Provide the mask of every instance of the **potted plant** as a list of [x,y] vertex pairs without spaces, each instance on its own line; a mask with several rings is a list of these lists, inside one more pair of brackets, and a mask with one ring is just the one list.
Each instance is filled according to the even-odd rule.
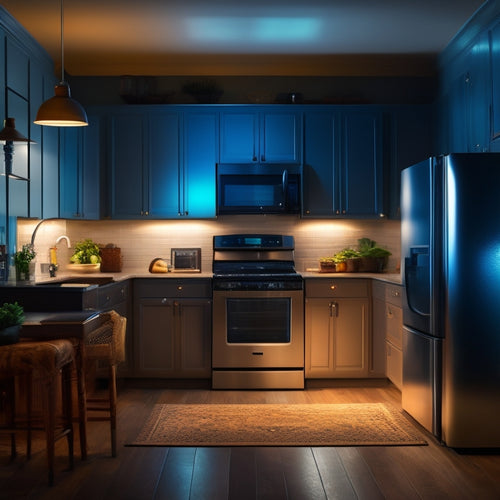
[[196,81],[185,83],[182,88],[183,92],[191,96],[199,103],[214,103],[218,102],[223,93],[222,88],[213,80],[203,80],[199,81]]
[[375,241],[368,238],[362,238],[358,240],[359,246],[359,252],[361,256],[360,267],[359,271],[370,272],[383,272],[383,271],[387,265],[388,257],[392,254],[388,250],[376,245]]
[[29,244],[24,244],[21,250],[16,252],[14,255],[14,261],[16,272],[16,281],[29,281],[31,277],[34,277],[34,262],[32,262],[36,255],[33,245]]
[[361,258],[360,253],[356,250],[349,248],[345,248],[336,254],[335,256],[340,263],[345,263],[345,272],[354,272],[358,271],[360,259]]
[[331,273],[336,272],[336,265],[335,258],[333,257],[323,257],[319,259],[320,268],[320,272]]
[[24,309],[16,302],[12,303],[4,303],[0,308],[0,345],[6,345],[18,342],[19,340],[19,334],[20,326],[24,320]]

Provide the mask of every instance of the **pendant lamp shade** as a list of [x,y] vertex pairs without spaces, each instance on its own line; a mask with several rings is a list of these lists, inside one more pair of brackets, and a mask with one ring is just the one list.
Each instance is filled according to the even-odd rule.
[[55,95],[43,103],[38,110],[34,123],[39,125],[63,127],[84,126],[88,126],[88,121],[86,113],[83,107],[75,100],[71,96],[69,85],[64,81],[55,86]]
[[34,142],[29,139],[20,133],[15,127],[15,119],[10,117],[4,120],[4,128],[0,132],[0,142]]
[[40,125],[47,126],[64,127],[87,126],[88,122],[87,116],[85,110],[78,102],[71,98],[70,88],[68,84],[64,79],[65,75],[64,70],[64,9],[63,0],[61,0],[61,6],[60,10],[61,18],[61,26],[60,30],[61,42],[61,81],[55,87],[55,95],[43,103],[39,109],[34,123]]

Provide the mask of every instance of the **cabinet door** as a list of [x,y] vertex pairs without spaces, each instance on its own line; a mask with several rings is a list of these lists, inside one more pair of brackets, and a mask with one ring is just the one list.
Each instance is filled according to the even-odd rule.
[[67,127],[60,130],[60,216],[63,218],[81,218],[80,168],[79,161],[79,136],[80,132],[77,128]]
[[176,353],[174,340],[175,334],[175,329],[173,309],[173,301],[166,298],[141,298],[136,302],[135,311],[134,348],[136,359],[136,368],[135,372],[137,376],[168,377],[175,374],[175,363]]
[[216,214],[216,170],[218,143],[218,114],[213,112],[201,112],[187,111],[184,116],[184,152],[183,187],[179,215],[183,217],[198,218],[214,218]]
[[[492,89],[498,89],[500,85],[500,22],[493,27],[490,33],[491,53],[491,65]],[[496,90],[492,94],[493,101],[492,102],[492,123],[491,127],[492,135],[492,139],[500,138],[500,95]]]
[[483,32],[478,37],[471,50],[468,55],[468,64],[469,68],[466,79],[467,101],[467,113],[468,121],[467,125],[468,131],[468,152],[489,152],[490,130],[491,88],[490,66],[488,32]]
[[176,375],[182,378],[210,378],[211,374],[211,301],[199,299],[183,299],[175,302],[175,308],[174,312],[177,318],[179,358],[176,371]]
[[[12,178],[8,179],[9,195],[9,216],[27,217],[29,214],[28,193],[29,163],[29,149],[32,145],[25,143],[15,143],[12,164],[12,173],[22,179]],[[29,137],[29,101],[8,89],[6,90],[7,103],[7,116],[16,118],[16,129],[26,137]]]
[[386,356],[386,349],[385,342],[387,329],[386,316],[387,314],[385,301],[378,298],[373,298],[373,319],[371,341],[370,371],[381,376],[385,376]]
[[262,113],[260,120],[260,161],[268,163],[301,163],[301,117],[301,113],[290,112],[267,111]]
[[420,105],[416,106],[398,106],[388,111],[390,127],[389,137],[390,147],[390,159],[389,178],[387,183],[389,192],[384,201],[387,215],[393,219],[400,219],[400,212],[401,170],[419,162],[433,155],[432,139],[434,135],[434,123],[432,119],[432,107],[427,105]]
[[336,167],[339,162],[337,147],[338,142],[335,138],[337,127],[337,115],[330,111],[325,110],[321,111],[306,112],[304,118],[304,157],[303,180],[303,215],[313,217],[332,217],[335,213],[335,209],[339,202],[337,194],[338,188],[338,171]]
[[81,188],[80,193],[82,217],[87,220],[100,218],[101,170],[101,165],[103,164],[101,138],[102,128],[101,121],[103,120],[96,116],[88,116],[89,125],[80,129],[82,143],[81,176]]
[[382,132],[382,114],[377,111],[358,111],[344,114],[342,121],[342,166],[340,174],[340,213],[351,216],[379,216],[382,211],[383,158],[382,153],[383,137]]
[[148,211],[147,191],[148,187],[148,171],[144,168],[145,162],[144,145],[147,132],[144,116],[138,113],[128,113],[112,116],[110,121],[111,207],[112,218],[134,219],[143,217]]
[[331,307],[334,324],[334,329],[333,364],[335,377],[345,377],[366,376],[368,373],[367,358],[368,340],[368,315],[369,307],[367,299],[341,299],[334,302]]
[[100,167],[101,163],[100,154],[100,123],[98,118],[89,116],[89,126],[82,128],[65,128],[60,130],[60,216],[69,219],[100,219]]
[[149,174],[148,191],[149,206],[144,208],[148,215],[154,218],[168,218],[177,217],[179,213],[179,197],[181,178],[180,174],[181,162],[179,153],[180,129],[180,117],[178,113],[171,113],[163,112],[159,114],[150,114],[148,118],[149,124],[149,131],[147,138]]
[[369,322],[369,308],[368,299],[306,299],[306,353],[305,376],[311,378],[329,378],[362,377],[368,374],[367,358]]
[[328,299],[313,298],[315,299],[306,299],[305,314],[305,336],[306,340],[305,349],[305,378],[329,378],[334,376],[334,335],[333,331],[334,325],[333,316],[331,307],[332,301]]
[[257,112],[250,110],[245,111],[231,112],[225,111],[221,113],[220,154],[220,159],[221,163],[253,163],[259,161],[259,117]]

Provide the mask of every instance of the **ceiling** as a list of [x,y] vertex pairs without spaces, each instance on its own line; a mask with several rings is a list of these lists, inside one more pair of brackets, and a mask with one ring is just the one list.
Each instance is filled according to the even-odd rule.
[[[318,75],[388,73],[407,74],[422,72],[480,6],[484,0],[252,0],[246,5],[236,0],[64,0],[64,62],[66,73],[77,76],[146,75],[243,75],[314,74]],[[51,54],[59,72],[61,57],[60,0],[0,0],[0,4]]]

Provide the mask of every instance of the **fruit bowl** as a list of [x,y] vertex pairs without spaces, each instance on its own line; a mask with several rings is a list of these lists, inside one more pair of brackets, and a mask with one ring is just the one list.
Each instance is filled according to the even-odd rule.
[[68,270],[77,272],[88,273],[98,272],[100,269],[100,263],[94,264],[78,264],[74,263],[76,264],[71,264],[68,266]]

